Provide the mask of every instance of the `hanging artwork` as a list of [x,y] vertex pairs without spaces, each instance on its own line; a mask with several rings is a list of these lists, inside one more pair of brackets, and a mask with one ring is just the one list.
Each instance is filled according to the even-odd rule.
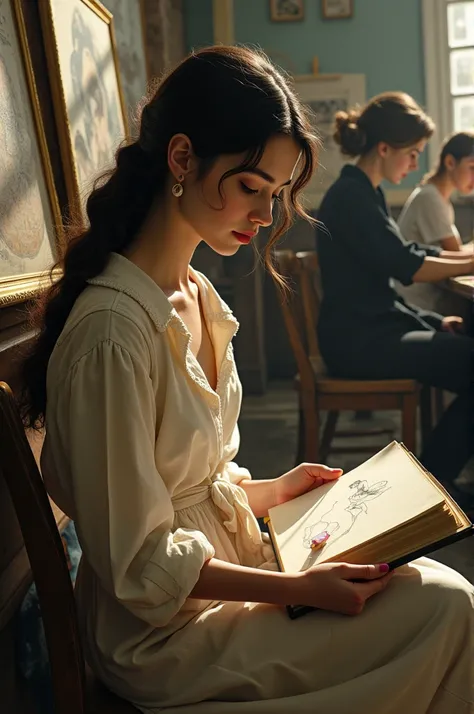
[[305,195],[308,206],[312,209],[317,208],[323,196],[331,185],[337,178],[343,165],[348,162],[347,157],[343,157],[339,146],[333,141],[334,116],[337,111],[346,110],[356,104],[364,104],[366,92],[365,85],[365,75],[359,74],[342,74],[340,75],[314,75],[296,76],[295,88],[300,97],[310,108],[314,121],[314,125],[322,143],[318,161],[318,167],[312,179],[305,190]]
[[97,0],[44,0],[39,5],[51,82],[69,200],[74,209],[82,207],[95,177],[110,166],[116,149],[128,133],[127,122],[119,77],[115,38],[111,13]]
[[270,0],[270,15],[272,21],[296,21],[304,19],[304,0]]
[[149,76],[145,39],[144,0],[104,0],[104,4],[112,14],[117,46],[117,50],[121,83],[123,90],[125,104],[130,126],[133,127],[136,115],[137,104],[141,101],[146,93]]
[[322,0],[322,15],[324,19],[342,19],[351,18],[353,15],[353,0]]
[[56,260],[57,237],[60,233],[61,220],[40,112],[26,37],[26,33],[19,0],[0,0],[0,307],[33,297],[41,287],[48,284],[47,274]]

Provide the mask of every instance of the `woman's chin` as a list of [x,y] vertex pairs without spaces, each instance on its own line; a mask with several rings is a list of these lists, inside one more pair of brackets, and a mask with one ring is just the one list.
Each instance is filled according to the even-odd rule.
[[236,254],[241,246],[239,243],[235,242],[233,243],[221,241],[209,242],[211,241],[205,241],[206,243],[214,252],[223,257],[230,257]]

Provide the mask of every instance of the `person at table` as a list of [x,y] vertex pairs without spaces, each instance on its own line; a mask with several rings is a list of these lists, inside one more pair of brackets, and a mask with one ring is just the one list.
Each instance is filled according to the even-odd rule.
[[437,245],[446,250],[460,252],[473,250],[472,244],[463,247],[459,232],[455,224],[454,213],[451,197],[456,192],[461,195],[469,195],[474,189],[474,132],[459,132],[448,137],[442,145],[436,168],[427,175],[420,186],[415,189],[408,199],[399,217],[398,224],[405,239],[417,241],[427,245]]
[[334,137],[344,155],[357,159],[356,165],[346,165],[323,199],[318,215],[317,241],[323,293],[318,329],[321,351],[330,374],[335,377],[359,379],[383,379],[410,378],[457,393],[458,397],[443,415],[421,457],[426,467],[445,483],[452,482],[467,462],[474,450],[473,339],[457,332],[462,328],[462,320],[454,316],[445,317],[410,306],[394,291],[393,278],[405,285],[415,282],[432,282],[473,272],[474,264],[472,256],[442,250],[436,246],[424,247],[404,240],[395,221],[390,217],[381,184],[384,179],[397,185],[408,173],[417,169],[418,159],[434,130],[434,124],[410,96],[399,92],[389,92],[375,97],[364,107],[336,113]]

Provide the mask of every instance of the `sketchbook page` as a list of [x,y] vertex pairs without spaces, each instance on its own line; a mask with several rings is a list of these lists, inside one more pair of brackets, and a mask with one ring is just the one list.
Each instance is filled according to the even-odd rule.
[[[443,494],[434,486],[400,444],[394,442],[353,470],[345,474],[335,481],[322,486],[293,500],[270,509],[269,513],[272,530],[285,572],[296,572],[353,548],[395,527],[444,502]],[[325,530],[331,535],[325,546],[319,551],[311,551],[311,539]]]

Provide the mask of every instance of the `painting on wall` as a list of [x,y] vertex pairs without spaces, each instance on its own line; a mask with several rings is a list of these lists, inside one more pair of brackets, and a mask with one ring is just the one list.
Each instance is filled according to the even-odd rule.
[[304,0],[270,0],[270,16],[272,21],[298,21],[304,19]]
[[144,0],[104,0],[104,4],[112,14],[117,46],[117,50],[120,76],[129,123],[132,133],[135,128],[136,108],[146,93],[149,74],[145,40],[145,27]]
[[60,233],[61,219],[39,106],[27,43],[25,27],[19,0],[0,0],[0,307],[31,298],[42,288],[49,283],[48,274],[57,257],[57,237]]
[[343,19],[353,17],[353,0],[322,0],[322,15],[324,19]]
[[333,140],[334,116],[337,111],[345,110],[357,104],[363,105],[366,100],[366,88],[365,75],[359,74],[340,74],[331,78],[306,75],[296,79],[295,88],[300,97],[310,108],[313,118],[315,127],[322,143],[318,160],[318,167],[312,179],[305,190],[306,202],[309,208],[314,209],[318,207],[322,198],[330,186],[337,178],[343,165],[348,162],[348,158],[341,155],[340,148]]
[[115,152],[128,133],[128,127],[118,69],[116,45],[111,13],[97,0],[46,0],[39,4],[57,123],[69,200],[73,210],[81,209],[96,177],[111,166]]

